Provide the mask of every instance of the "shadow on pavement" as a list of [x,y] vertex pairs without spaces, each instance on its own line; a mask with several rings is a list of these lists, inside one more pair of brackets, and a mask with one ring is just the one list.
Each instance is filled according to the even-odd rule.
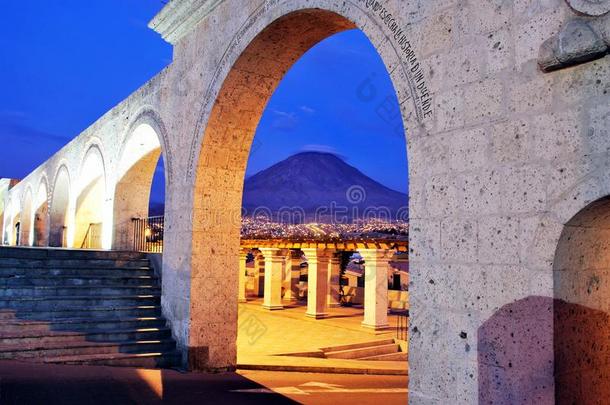
[[171,370],[148,370],[105,367],[48,365],[32,363],[2,361],[0,365],[0,405],[57,404],[178,404],[182,405],[215,403],[242,404],[264,403],[269,404],[291,404],[295,402],[281,395],[267,392],[265,387],[236,373],[209,374],[181,373]]

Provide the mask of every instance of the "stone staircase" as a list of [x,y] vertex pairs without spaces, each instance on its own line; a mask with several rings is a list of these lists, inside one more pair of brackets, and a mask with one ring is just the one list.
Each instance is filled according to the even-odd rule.
[[150,368],[179,366],[181,357],[160,309],[161,289],[159,280],[155,275],[146,256],[142,253],[3,247],[0,251],[0,359],[8,359],[51,363],[125,366]]
[[408,361],[408,352],[402,351],[400,345],[393,339],[384,339],[375,341],[352,344],[322,348],[320,348],[325,358],[334,359],[368,360],[373,361]]

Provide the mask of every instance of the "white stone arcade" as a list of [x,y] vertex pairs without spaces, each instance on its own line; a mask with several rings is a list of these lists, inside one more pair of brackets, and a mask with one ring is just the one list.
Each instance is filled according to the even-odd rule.
[[[147,214],[137,202],[146,198],[151,162],[162,153],[167,173],[162,308],[189,369],[224,370],[235,368],[240,255],[240,214],[244,175],[255,130],[266,104],[286,71],[313,45],[335,33],[356,28],[364,31],[388,69],[401,107],[409,160],[410,268],[409,398],[412,403],[527,403],[552,404],[563,383],[555,378],[553,305],[539,303],[584,296],[588,283],[580,279],[575,291],[555,286],[554,262],[562,232],[584,208],[610,194],[609,75],[607,20],[607,1],[583,2],[556,0],[493,1],[313,0],[171,0],[149,25],[175,46],[172,63],[18,183],[2,182],[2,243],[72,247],[123,248],[130,238],[121,229],[131,218]],[[307,312],[314,317],[324,313],[324,300],[316,295]],[[576,13],[584,3],[599,3],[586,19]],[[373,279],[383,272],[384,260],[373,259]],[[603,294],[608,294],[607,273],[596,274]],[[378,311],[367,314],[365,324],[379,324]],[[320,276],[314,284],[322,290],[327,279]],[[594,246],[606,246],[586,237],[582,242]],[[267,303],[272,309],[278,301],[270,295]],[[272,253],[268,269],[278,265]],[[144,145],[129,139],[146,138]],[[606,378],[598,386],[610,386]]]

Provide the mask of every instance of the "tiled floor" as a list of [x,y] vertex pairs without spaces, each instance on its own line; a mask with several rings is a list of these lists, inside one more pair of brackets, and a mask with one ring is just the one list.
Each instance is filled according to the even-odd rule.
[[390,329],[383,332],[375,332],[361,327],[363,316],[363,308],[332,308],[328,311],[330,315],[327,319],[313,319],[305,316],[306,308],[304,304],[293,304],[285,303],[285,310],[270,311],[262,309],[262,299],[253,299],[247,303],[241,304],[239,309],[238,354],[238,362],[242,362],[247,356],[273,355],[298,352],[313,351],[323,347],[385,339],[395,337],[396,316],[389,316]]

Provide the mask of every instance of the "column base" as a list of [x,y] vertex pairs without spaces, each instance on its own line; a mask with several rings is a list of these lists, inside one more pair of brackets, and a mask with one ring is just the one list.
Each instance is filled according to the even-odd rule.
[[263,304],[262,306],[263,308],[271,311],[278,310],[282,310],[285,308],[281,305],[269,305]]
[[389,324],[373,325],[362,322],[361,325],[361,327],[372,330],[377,331],[384,331],[390,329],[390,328]]
[[320,313],[314,314],[306,313],[306,316],[310,318],[319,319],[327,318],[329,314],[327,313]]

